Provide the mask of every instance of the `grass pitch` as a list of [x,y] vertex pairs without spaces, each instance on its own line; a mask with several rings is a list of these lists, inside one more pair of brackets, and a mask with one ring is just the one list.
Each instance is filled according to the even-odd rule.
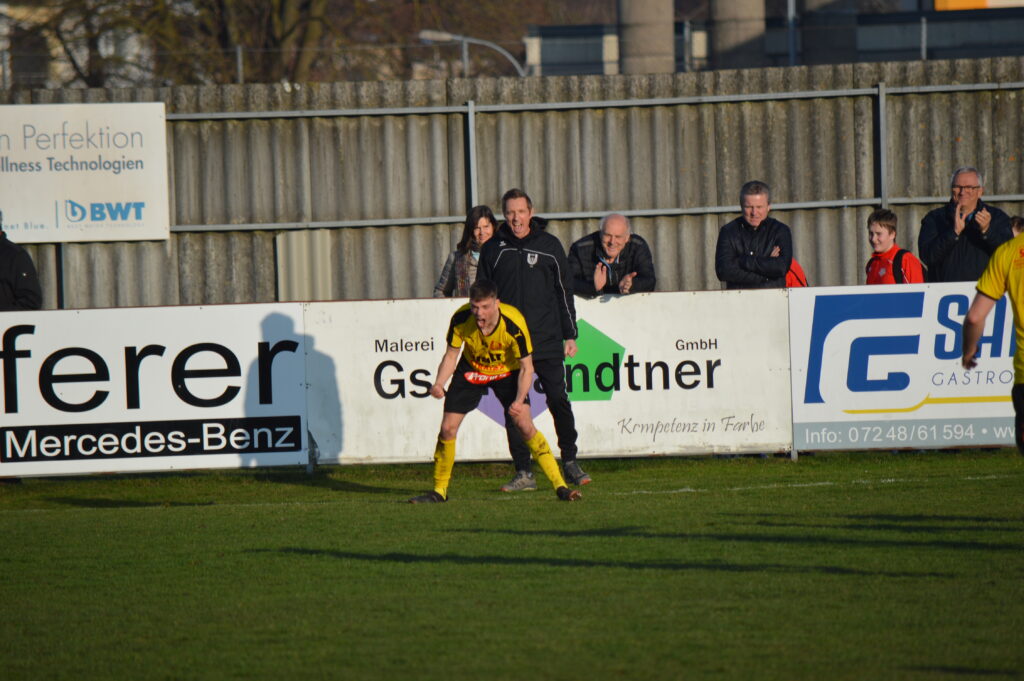
[[505,496],[495,490],[509,475],[509,466],[457,464],[448,504],[416,507],[400,502],[430,487],[428,466],[327,468],[310,477],[300,470],[30,480],[0,488],[0,678],[15,679],[861,679],[1024,678],[1024,459],[1008,451],[979,453],[827,455],[790,462],[778,459],[586,461],[594,480],[578,504],[558,503],[551,489]]

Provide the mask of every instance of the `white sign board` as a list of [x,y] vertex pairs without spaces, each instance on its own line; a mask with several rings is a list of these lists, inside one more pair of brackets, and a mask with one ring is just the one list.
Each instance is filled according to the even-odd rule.
[[1005,298],[998,303],[987,321],[976,370],[962,369],[962,323],[975,292],[973,282],[964,283],[794,289],[790,290],[794,444],[798,450],[842,450],[965,447],[1014,444],[1013,412],[1010,395],[1014,379],[1012,358],[1015,347],[1012,314]]
[[307,461],[305,417],[305,348],[301,304],[281,304],[4,313],[0,318],[0,477],[205,468],[229,468],[294,464]]
[[[788,451],[791,447],[787,301],[785,291],[659,293],[576,301],[580,331],[578,356],[566,362],[581,457]],[[450,317],[464,300],[408,300],[309,304],[305,330],[317,343],[309,346],[310,428],[324,462],[430,462],[444,405],[427,394],[446,346],[445,335]],[[491,393],[464,422],[458,438],[458,460],[509,460],[501,408]],[[555,448],[555,431],[541,393],[531,394],[536,424]]]
[[169,230],[168,193],[165,112],[164,103],[120,103],[114,104],[0,105],[0,208],[3,212],[3,229],[13,241],[21,243],[168,239]]

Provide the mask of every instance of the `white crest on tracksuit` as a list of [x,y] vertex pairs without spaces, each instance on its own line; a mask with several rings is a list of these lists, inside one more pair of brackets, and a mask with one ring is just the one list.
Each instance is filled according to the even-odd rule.
[[528,253],[527,256],[527,262],[531,267],[537,264],[539,257],[537,253]]

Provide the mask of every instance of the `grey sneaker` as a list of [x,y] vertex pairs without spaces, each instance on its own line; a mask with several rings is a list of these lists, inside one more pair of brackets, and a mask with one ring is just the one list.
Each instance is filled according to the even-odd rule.
[[533,474],[527,471],[517,471],[515,475],[511,480],[500,487],[500,491],[505,492],[532,491],[537,489],[537,484]]
[[570,484],[580,486],[588,484],[591,482],[590,476],[582,470],[576,460],[563,462],[563,471],[566,481]]

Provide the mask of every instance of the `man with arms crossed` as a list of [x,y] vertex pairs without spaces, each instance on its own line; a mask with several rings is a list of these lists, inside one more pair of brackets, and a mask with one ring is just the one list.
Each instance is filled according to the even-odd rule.
[[1015,440],[1019,451],[1024,454],[1024,236],[1018,236],[996,248],[977,284],[977,292],[965,318],[963,329],[963,351],[962,364],[965,369],[973,369],[977,364],[978,342],[982,335],[987,317],[997,302],[1005,293],[1009,293],[1009,298],[1013,313],[1016,342],[1016,351],[1014,357],[1014,383],[1011,394],[1015,415]]
[[[444,411],[434,457],[434,490],[410,499],[409,503],[442,503],[448,500],[448,489],[455,457],[455,438],[465,415],[475,409],[488,388],[492,389],[506,411],[506,418],[513,422],[533,457],[551,481],[560,500],[575,501],[581,497],[580,492],[567,487],[544,435],[535,428],[531,416],[528,398],[533,372],[530,336],[522,315],[512,306],[500,303],[495,285],[487,280],[477,280],[470,289],[470,302],[457,310],[451,319],[447,335],[448,345],[429,393],[437,399],[445,398]],[[444,386],[450,378],[452,382],[446,394]]]
[[[577,464],[577,434],[573,412],[566,392],[564,358],[575,356],[577,331],[570,273],[564,249],[558,239],[545,231],[546,221],[534,216],[532,200],[522,189],[509,189],[501,199],[505,219],[496,233],[481,249],[477,279],[486,278],[495,282],[500,298],[520,310],[525,318],[535,347],[533,363],[555,425],[565,477],[570,484],[586,485],[592,480]],[[529,453],[515,433],[513,424],[506,422],[509,444],[516,470],[516,477],[501,487],[502,491],[520,491],[537,489],[531,470]]]
[[715,268],[718,278],[730,289],[784,288],[793,253],[791,230],[787,225],[768,216],[770,209],[770,188],[766,183],[756,180],[745,183],[740,190],[741,216],[721,228],[716,247]]

